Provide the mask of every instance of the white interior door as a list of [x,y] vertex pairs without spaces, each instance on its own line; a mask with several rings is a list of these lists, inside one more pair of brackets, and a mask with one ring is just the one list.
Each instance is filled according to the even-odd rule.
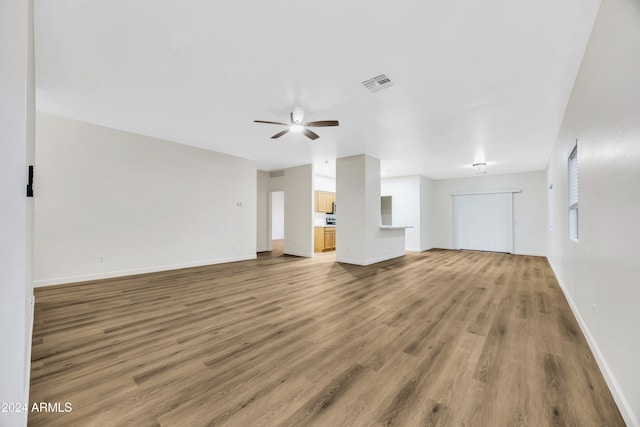
[[476,194],[454,195],[453,202],[454,245],[458,249],[480,250],[484,251],[505,252],[509,253],[513,252],[513,225],[512,192],[506,193]]

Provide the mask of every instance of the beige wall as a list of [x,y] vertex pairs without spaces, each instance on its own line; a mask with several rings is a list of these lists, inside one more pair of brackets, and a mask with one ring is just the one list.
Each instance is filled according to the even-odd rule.
[[256,240],[256,249],[258,252],[269,251],[271,250],[271,243],[269,237],[269,230],[270,226],[269,221],[269,191],[270,177],[269,172],[258,170],[257,173],[257,217]]
[[256,258],[256,162],[248,160],[38,112],[36,166],[38,173],[38,195],[35,206],[35,244],[34,277],[37,286]]
[[312,257],[314,252],[313,245],[313,166],[310,164],[301,166],[285,169],[284,182],[284,231],[285,235],[284,252],[287,254],[306,257]]
[[466,178],[439,180],[434,181],[433,202],[433,247],[453,249],[453,231],[452,194],[464,192],[475,192],[505,190],[522,190],[513,194],[514,246],[514,254],[546,255],[546,176],[544,171],[499,175],[489,175]]
[[336,233],[336,261],[360,265],[367,265],[405,255],[405,229],[380,230],[381,220],[380,202],[381,192],[380,163],[378,159],[365,155],[358,155],[336,159],[336,194],[338,207]]
[[[555,228],[549,232],[549,259],[552,264],[628,425],[638,426],[640,411],[640,334],[637,329],[640,324],[640,245],[640,105],[640,3],[635,0],[604,0],[601,6],[548,167],[548,184],[553,186],[551,209]],[[578,139],[579,200],[579,238],[577,243],[568,239],[567,157]]]

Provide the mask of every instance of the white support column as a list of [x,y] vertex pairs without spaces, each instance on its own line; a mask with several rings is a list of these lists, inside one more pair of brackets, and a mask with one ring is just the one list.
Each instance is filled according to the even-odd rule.
[[366,155],[360,155],[337,159],[336,166],[336,202],[338,206],[336,233],[336,261],[360,265],[367,265],[404,255],[405,251],[405,229],[399,229],[389,230],[380,228],[381,222],[380,202],[381,188],[379,160]]
[[313,246],[313,165],[310,164],[286,169],[284,177],[284,238],[285,242],[284,253],[286,254],[304,257],[312,257],[314,249]]

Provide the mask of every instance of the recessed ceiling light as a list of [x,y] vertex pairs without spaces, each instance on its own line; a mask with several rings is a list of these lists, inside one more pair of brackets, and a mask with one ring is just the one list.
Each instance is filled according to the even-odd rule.
[[472,166],[476,172],[476,174],[486,174],[486,163],[484,162],[473,163]]

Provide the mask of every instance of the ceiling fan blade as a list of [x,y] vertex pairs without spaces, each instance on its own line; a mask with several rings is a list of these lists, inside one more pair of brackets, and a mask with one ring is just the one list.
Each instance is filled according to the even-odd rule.
[[271,139],[275,139],[281,137],[291,131],[289,130],[291,129],[287,128],[282,131],[272,136]]
[[326,120],[322,121],[316,121],[308,122],[303,124],[304,126],[315,127],[322,127],[339,126],[339,122],[336,120]]
[[288,126],[290,125],[285,123],[279,122],[268,121],[258,120],[254,120],[255,123],[259,123],[274,124]]
[[303,134],[312,140],[319,138],[319,135],[318,135],[310,130],[305,128],[302,131]]

